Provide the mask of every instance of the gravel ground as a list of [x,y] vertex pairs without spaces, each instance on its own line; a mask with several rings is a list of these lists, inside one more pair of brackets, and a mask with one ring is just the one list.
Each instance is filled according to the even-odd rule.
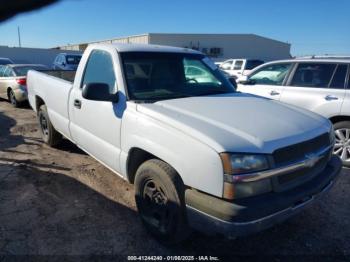
[[[194,232],[189,240],[179,246],[165,247],[158,243],[147,234],[141,224],[136,211],[133,195],[133,187],[122,180],[68,141],[54,149],[42,144],[34,112],[28,107],[14,109],[4,100],[0,100],[0,260],[14,258],[10,255],[48,255],[44,258],[55,258],[63,260],[59,255],[72,255],[64,259],[73,258],[74,262],[79,258],[85,260],[93,256],[98,259],[105,258],[113,260],[126,260],[129,255],[177,256],[184,255],[216,256],[221,260],[234,260],[238,258],[257,260],[306,260],[317,261],[325,259],[329,261],[350,259],[350,171],[344,169],[338,182],[330,192],[299,215],[273,228],[255,235],[234,240],[229,240],[217,237],[209,237]],[[31,257],[19,257],[22,262]]]

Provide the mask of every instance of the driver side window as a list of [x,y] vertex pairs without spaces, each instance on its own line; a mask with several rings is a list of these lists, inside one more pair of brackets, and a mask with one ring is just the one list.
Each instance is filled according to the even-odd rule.
[[283,82],[290,69],[292,64],[290,63],[285,63],[281,64],[274,64],[265,66],[260,69],[252,74],[248,79],[254,82],[254,84],[271,85],[282,85]]
[[104,83],[109,85],[110,94],[114,93],[116,79],[114,71],[113,63],[112,58],[108,52],[101,50],[95,50],[91,52],[91,53],[86,66],[82,82],[82,88],[85,84],[92,83]]

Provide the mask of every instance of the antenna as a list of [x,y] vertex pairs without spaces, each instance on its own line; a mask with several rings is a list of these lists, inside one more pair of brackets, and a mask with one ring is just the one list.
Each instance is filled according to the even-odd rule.
[[17,30],[18,28],[18,37],[19,47],[21,47],[21,40],[20,31],[20,27],[18,26]]

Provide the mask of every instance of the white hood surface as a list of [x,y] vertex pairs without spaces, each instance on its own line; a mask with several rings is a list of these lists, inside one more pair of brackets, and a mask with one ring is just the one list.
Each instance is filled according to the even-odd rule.
[[328,120],[314,113],[298,108],[287,106],[279,102],[247,94],[239,93],[230,93],[230,94],[184,98],[180,99],[165,100],[150,104],[138,104],[137,109],[138,111],[179,130],[197,139],[211,147],[218,152],[227,152],[272,153],[275,149],[308,140],[326,132],[330,131],[330,124]]

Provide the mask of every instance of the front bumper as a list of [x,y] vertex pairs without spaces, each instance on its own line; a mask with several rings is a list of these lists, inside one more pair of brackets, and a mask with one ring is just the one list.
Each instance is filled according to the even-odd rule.
[[222,234],[228,237],[234,237],[252,234],[268,228],[283,221],[296,214],[330,189],[333,185],[342,168],[342,161],[336,156],[332,156],[325,169],[313,179],[301,185],[287,191],[281,192],[272,192],[257,196],[234,200],[229,202],[191,189],[186,190],[185,197],[187,209],[187,217],[190,226],[198,230],[208,234]]

